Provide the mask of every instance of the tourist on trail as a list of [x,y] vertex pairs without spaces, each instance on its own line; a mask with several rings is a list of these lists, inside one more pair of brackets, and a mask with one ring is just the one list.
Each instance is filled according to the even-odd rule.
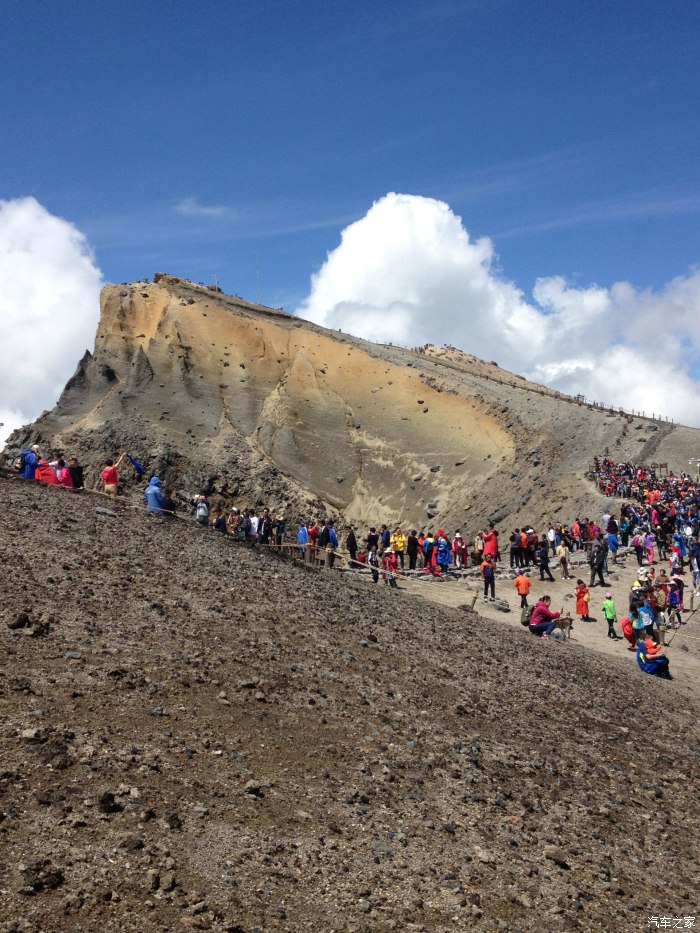
[[656,537],[654,533],[648,530],[644,537],[644,546],[648,563],[651,565],[654,563],[654,550],[656,543]]
[[35,444],[30,447],[21,451],[16,463],[16,467],[19,472],[19,476],[25,479],[35,480],[35,472],[39,462],[40,454],[40,450],[39,446]]
[[398,564],[396,555],[390,546],[383,553],[381,560],[384,582],[392,588],[398,588],[396,577],[397,568]]
[[59,481],[55,471],[45,459],[39,458],[37,466],[35,470],[35,480],[50,485],[57,486],[59,485]]
[[369,550],[367,554],[367,562],[372,574],[373,582],[377,584],[379,577],[379,557],[377,551],[377,546],[373,545]]
[[170,488],[166,488],[164,493],[163,510],[165,515],[170,518],[174,518],[177,510],[176,504],[173,498],[173,490]]
[[402,570],[404,570],[404,557],[406,548],[407,540],[400,527],[397,527],[390,537],[390,545]]
[[537,601],[531,615],[529,625],[529,631],[534,635],[536,635],[546,640],[556,627],[556,619],[560,617],[561,612],[552,612],[550,608],[551,599],[547,594]]
[[480,570],[484,585],[484,601],[488,600],[490,591],[490,600],[495,602],[495,581],[494,558],[490,555],[486,555],[480,567]]
[[388,528],[385,524],[382,524],[380,530],[379,538],[380,550],[383,551],[387,549],[390,546],[391,534]]
[[451,561],[451,552],[450,545],[443,529],[439,529],[436,541],[437,552],[436,555],[436,562],[442,575],[446,575],[448,571]]
[[264,508],[258,524],[258,543],[262,545],[269,545],[272,533],[272,520],[268,508]]
[[79,490],[84,488],[84,481],[83,468],[79,463],[77,458],[73,457],[69,461],[68,467],[71,477],[73,488],[75,490]]
[[646,636],[646,630],[647,618],[645,614],[640,613],[641,603],[635,603],[630,612],[630,618],[632,630],[635,640],[635,646],[641,640],[643,641]]
[[566,544],[566,540],[562,536],[562,538],[556,549],[556,554],[562,573],[562,578],[565,580],[572,578],[568,571],[569,550]]
[[489,530],[485,532],[481,532],[481,538],[483,542],[483,558],[490,557],[495,561],[497,557],[498,549],[498,538],[493,524],[489,524]]
[[460,530],[456,530],[452,543],[452,553],[456,569],[459,570],[466,566],[467,557],[465,541],[462,537]]
[[675,629],[680,628],[682,623],[681,614],[681,600],[678,586],[676,581],[672,580],[669,586],[668,603],[668,610],[669,622]]
[[157,514],[162,514],[165,507],[165,498],[161,489],[161,481],[157,476],[153,476],[150,481],[144,492],[143,497],[146,504],[148,513]]
[[528,576],[526,570],[520,569],[514,581],[514,586],[520,598],[520,607],[525,609],[528,605],[528,598],[527,598],[531,588],[531,581]]
[[353,526],[349,526],[347,529],[347,533],[345,543],[345,547],[350,555],[350,568],[356,569],[358,545],[355,530]]
[[555,582],[553,577],[549,568],[549,551],[547,539],[544,535],[535,553],[536,561],[539,566],[540,580],[544,581],[546,573],[550,582]]
[[584,581],[578,578],[574,595],[576,599],[576,612],[580,617],[582,621],[592,621],[589,615],[590,592]]
[[121,454],[116,463],[112,459],[105,460],[105,466],[100,475],[103,483],[103,490],[107,495],[117,496],[119,484],[118,470],[126,454],[125,452]]
[[636,651],[636,640],[629,616],[623,616],[620,620],[622,630],[624,637],[629,643],[628,651]]
[[435,575],[435,565],[436,551],[435,544],[432,532],[428,532],[424,540],[422,548],[424,563],[424,569],[432,575]]
[[245,525],[246,535],[246,539],[253,545],[257,544],[260,522],[260,518],[256,513],[255,509],[247,509],[247,518],[248,520]]
[[511,569],[521,568],[523,565],[523,558],[521,542],[521,534],[520,529],[516,528],[509,538],[509,547],[510,565]]
[[275,546],[279,551],[282,547],[286,530],[285,518],[281,515],[277,515],[274,520],[272,528]]
[[369,553],[374,546],[378,551],[380,538],[377,532],[375,527],[371,527],[368,534],[366,538],[366,552]]
[[[589,586],[592,587],[598,585],[605,587],[607,584],[603,577],[603,571],[605,564],[605,553],[601,545],[597,544],[594,547],[589,557],[589,564],[591,571]],[[594,582],[597,575],[599,583]]]
[[617,614],[615,604],[611,593],[607,592],[605,595],[605,599],[602,603],[601,607],[604,616],[608,624],[608,628],[607,637],[617,640],[622,636],[617,635],[614,625],[617,620]]
[[300,553],[303,559],[305,557],[305,553],[307,549],[308,541],[308,530],[306,522],[300,524],[297,534],[297,542],[300,546]]
[[73,483],[69,468],[63,458],[59,458],[55,467],[56,475],[60,485],[64,488],[73,489]]
[[204,527],[208,527],[209,521],[209,505],[206,496],[200,495],[194,499],[195,519],[196,523]]
[[409,561],[409,570],[416,570],[417,561],[419,550],[419,540],[417,536],[417,532],[414,528],[407,537],[406,547],[406,551]]
[[331,519],[327,524],[328,532],[328,542],[326,550],[326,563],[327,569],[332,569],[334,565],[335,557],[339,544],[336,531],[335,532],[334,523]]
[[631,541],[631,545],[634,549],[638,565],[638,566],[642,567],[645,553],[644,538],[641,532],[637,532],[633,537]]

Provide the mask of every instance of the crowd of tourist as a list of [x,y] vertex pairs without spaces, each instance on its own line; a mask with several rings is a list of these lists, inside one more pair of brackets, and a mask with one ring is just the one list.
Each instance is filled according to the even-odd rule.
[[[619,509],[607,509],[599,520],[577,517],[569,525],[557,521],[538,533],[530,524],[512,531],[503,545],[510,569],[515,571],[514,587],[519,598],[523,623],[531,633],[547,639],[559,623],[561,614],[552,610],[550,596],[542,596],[533,607],[527,601],[532,585],[530,572],[539,574],[539,580],[555,582],[552,569],[560,573],[562,581],[571,579],[572,555],[583,552],[590,571],[589,583],[578,577],[573,593],[576,601],[576,615],[585,623],[590,621],[591,588],[605,588],[609,565],[617,563],[619,548],[632,548],[638,568],[625,613],[621,617],[609,590],[599,606],[608,627],[607,636],[614,640],[627,639],[642,668],[669,677],[668,661],[663,652],[664,634],[667,628],[679,628],[683,622],[686,569],[692,578],[693,589],[700,588],[700,544],[698,543],[700,484],[685,474],[660,476],[653,468],[596,458],[591,472],[600,492],[621,500]],[[402,574],[424,573],[440,579],[454,572],[477,566],[483,586],[483,601],[496,601],[496,568],[505,563],[502,545],[504,538],[491,522],[470,537],[459,528],[450,537],[442,527],[435,532],[412,529],[406,534],[399,525],[391,529],[385,524],[370,527],[363,537],[352,524],[345,527],[341,535],[332,519],[303,521],[289,534],[284,514],[272,514],[269,509],[224,507],[223,503],[213,505],[204,493],[193,496],[185,504],[196,524],[255,546],[282,548],[308,563],[331,570],[341,559],[350,569],[368,569],[374,582],[396,588]],[[84,487],[83,469],[75,457],[66,458],[60,450],[44,458],[38,444],[21,451],[14,463],[14,470],[21,477],[80,492]],[[147,512],[169,519],[183,512],[173,497],[173,489],[164,488],[158,477],[153,476],[142,492]],[[119,470],[127,457],[137,479],[147,472],[133,456],[123,452],[116,460],[106,459],[100,474],[102,492],[117,496],[121,489]],[[656,565],[668,562],[668,573]],[[614,626],[618,623],[622,631],[620,636]]]

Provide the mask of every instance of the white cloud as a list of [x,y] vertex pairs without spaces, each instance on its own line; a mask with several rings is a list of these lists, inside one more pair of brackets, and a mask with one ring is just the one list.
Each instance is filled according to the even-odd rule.
[[488,238],[472,240],[459,217],[444,202],[417,196],[390,193],[376,202],[364,217],[343,230],[340,243],[311,281],[311,292],[296,313],[315,322],[373,340],[415,345],[427,343],[451,344],[558,389],[612,405],[666,415],[692,425],[700,424],[697,400],[700,384],[689,372],[690,360],[700,353],[700,269],[672,280],[660,291],[639,290],[624,281],[608,287],[573,288],[561,277],[538,278],[529,302],[521,290],[494,270],[494,246]]
[[209,218],[213,219],[224,217],[230,214],[230,209],[222,205],[202,205],[194,197],[187,197],[178,202],[175,206],[175,210],[182,215],[190,217]]
[[51,214],[32,197],[0,202],[0,383],[0,445],[13,429],[36,418],[43,409],[52,407],[87,347],[92,345],[99,315],[100,272],[83,234],[69,222]]

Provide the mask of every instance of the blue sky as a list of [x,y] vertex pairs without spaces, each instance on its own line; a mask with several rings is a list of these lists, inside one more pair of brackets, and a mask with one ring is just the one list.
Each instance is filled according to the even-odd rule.
[[48,210],[69,220],[85,233],[107,280],[126,281],[164,271],[208,282],[216,272],[224,290],[292,308],[308,293],[310,276],[338,243],[341,229],[364,215],[375,200],[392,191],[442,199],[460,216],[472,236],[491,236],[502,274],[529,294],[538,276],[563,275],[570,281],[607,286],[620,279],[655,289],[697,263],[700,228],[699,138],[700,6],[699,2],[506,2],[304,2],[94,3],[57,1],[41,4],[5,2],[0,15],[1,198],[33,196]]
[[[51,406],[85,348],[92,345],[102,281],[130,282],[162,271],[210,284],[216,275],[223,289],[366,337],[406,343],[449,343],[572,394],[700,424],[700,106],[700,0],[454,0],[333,3],[262,0],[258,2],[26,2],[7,0],[0,6],[0,418],[1,435]],[[31,365],[32,380],[5,380],[19,354]],[[61,348],[55,339],[56,320],[63,321]]]

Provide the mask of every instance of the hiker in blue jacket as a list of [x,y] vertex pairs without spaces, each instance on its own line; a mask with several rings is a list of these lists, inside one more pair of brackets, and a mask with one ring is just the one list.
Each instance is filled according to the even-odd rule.
[[144,492],[144,499],[149,513],[162,514],[164,510],[165,498],[160,487],[161,483],[160,478],[153,476]]
[[32,447],[21,451],[20,456],[21,464],[19,474],[22,478],[33,480],[35,479],[35,471],[38,465],[40,451],[38,445],[33,445]]

